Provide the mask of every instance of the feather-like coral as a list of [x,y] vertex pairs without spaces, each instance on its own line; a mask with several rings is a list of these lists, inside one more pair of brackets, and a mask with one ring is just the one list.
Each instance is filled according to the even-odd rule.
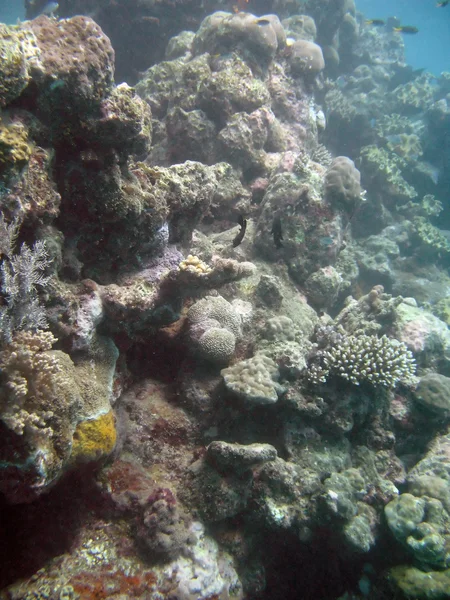
[[13,252],[17,238],[19,226],[19,221],[14,221],[9,224],[5,222],[4,217],[0,215],[0,250],[2,261],[0,265],[0,290],[4,300],[4,305],[0,307],[0,342],[10,342],[15,331],[44,329],[47,325],[45,309],[40,304],[37,292],[37,286],[45,287],[51,278],[43,274],[49,264],[48,255],[44,241],[38,241],[31,247],[23,243],[18,254]]

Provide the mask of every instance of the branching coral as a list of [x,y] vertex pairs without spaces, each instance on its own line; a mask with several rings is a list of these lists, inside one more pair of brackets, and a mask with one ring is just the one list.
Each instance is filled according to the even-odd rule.
[[389,388],[394,388],[400,383],[413,386],[416,382],[415,373],[415,359],[404,343],[386,336],[379,337],[371,335],[363,335],[357,336],[337,334],[333,344],[327,349],[319,351],[314,358],[319,360],[311,365],[307,378],[314,383],[325,382],[330,375],[337,375],[356,385],[364,382],[368,382],[375,386],[383,386]]
[[55,395],[55,389],[64,383],[65,379],[61,371],[61,367],[57,358],[48,353],[56,339],[51,333],[41,331],[34,333],[26,331],[16,333],[13,339],[0,354],[0,366],[5,382],[5,387],[8,391],[4,399],[6,405],[1,418],[11,430],[21,436],[27,426],[33,429],[41,428],[43,423],[42,414],[39,416],[32,410],[25,409],[25,403],[31,401],[35,408],[38,405],[49,406],[49,402],[44,400]]

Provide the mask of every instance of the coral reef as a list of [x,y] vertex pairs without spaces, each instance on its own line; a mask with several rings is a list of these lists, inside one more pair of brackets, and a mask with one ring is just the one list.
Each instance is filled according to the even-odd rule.
[[25,0],[29,21],[0,27],[0,333],[0,598],[106,598],[226,600],[246,598],[369,599],[447,597],[450,541],[449,398],[450,364],[449,302],[449,74],[435,77],[407,65],[396,18],[379,27],[357,11],[353,0],[296,1],[170,0],[60,0],[52,16],[44,0]]

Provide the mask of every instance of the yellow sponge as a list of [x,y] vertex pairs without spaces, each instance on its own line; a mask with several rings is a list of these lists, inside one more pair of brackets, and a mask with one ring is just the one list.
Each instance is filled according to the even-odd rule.
[[104,457],[110,454],[115,446],[117,435],[116,436],[115,418],[112,410],[95,419],[82,422],[78,424],[73,436],[73,443],[71,457],[71,462],[81,461],[86,462],[94,461]]

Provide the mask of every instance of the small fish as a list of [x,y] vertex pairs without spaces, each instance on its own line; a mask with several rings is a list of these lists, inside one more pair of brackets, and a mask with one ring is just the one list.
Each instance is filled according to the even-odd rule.
[[400,26],[398,27],[394,27],[393,30],[400,33],[411,34],[415,34],[419,32],[418,28],[414,26]]
[[261,26],[271,25],[271,21],[267,19],[261,18],[256,20],[256,23]]
[[273,236],[274,243],[276,248],[279,249],[283,247],[283,242],[282,244],[283,237],[281,221],[281,218],[278,216],[276,216],[273,221],[271,232]]
[[160,22],[159,18],[152,16],[143,16],[136,20],[139,20],[144,23],[147,23],[154,24],[157,26],[161,25],[160,24]]
[[244,219],[242,215],[239,215],[238,222],[240,226],[240,230],[239,231],[235,237],[232,243],[233,247],[237,247],[242,241],[246,233],[247,221],[248,220]]
[[59,6],[58,2],[55,2],[51,1],[46,3],[40,11],[41,16],[42,15],[48,15],[53,16],[53,14],[59,7]]
[[383,26],[385,25],[385,21],[380,19],[370,19],[365,21],[365,23],[368,25],[379,26]]
[[437,2],[436,6],[439,7],[443,7],[447,6],[450,2],[450,0],[443,0],[439,2]]

